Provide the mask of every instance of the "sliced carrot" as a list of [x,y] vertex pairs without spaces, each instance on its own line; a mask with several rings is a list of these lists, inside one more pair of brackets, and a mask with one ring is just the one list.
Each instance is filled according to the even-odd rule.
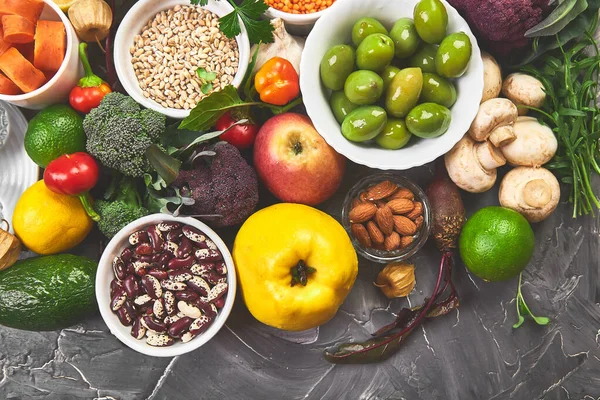
[[33,42],[34,38],[35,25],[25,18],[19,15],[5,15],[1,18],[4,35],[4,41],[11,43],[15,43],[20,44]]
[[12,46],[12,44],[5,41],[4,40],[3,35],[3,30],[1,26],[0,27],[0,55],[1,55]]
[[12,47],[14,47],[29,61],[33,64],[34,62],[34,44],[32,43],[26,43],[24,44],[16,44]]
[[52,71],[57,71],[61,66],[65,56],[66,46],[66,31],[63,23],[55,21],[46,21],[40,20],[37,24],[35,35],[34,56],[34,63],[35,67],[41,70]]
[[45,6],[43,0],[0,0],[0,15],[19,15],[25,18],[35,25],[37,22]]
[[9,79],[4,75],[0,73],[0,92],[1,94],[10,95],[14,95],[22,93],[18,86],[17,86]]
[[38,69],[33,66],[18,50],[13,47],[0,56],[0,70],[17,86],[24,92],[27,93],[37,89],[43,85],[46,81],[45,75]]

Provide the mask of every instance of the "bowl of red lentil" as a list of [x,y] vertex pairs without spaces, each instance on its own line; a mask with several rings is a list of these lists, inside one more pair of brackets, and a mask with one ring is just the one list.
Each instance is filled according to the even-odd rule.
[[239,86],[247,70],[250,56],[250,46],[246,30],[242,24],[240,35],[230,40],[219,28],[219,18],[233,11],[233,7],[226,1],[209,0],[206,6],[191,5],[189,0],[139,0],[128,12],[120,25],[115,38],[114,58],[117,75],[126,92],[140,104],[173,118],[182,119],[188,116],[192,108],[202,99],[228,85]]
[[280,18],[285,22],[286,28],[290,33],[298,35],[307,35],[321,15],[337,0],[263,0],[270,8],[264,13],[269,19]]

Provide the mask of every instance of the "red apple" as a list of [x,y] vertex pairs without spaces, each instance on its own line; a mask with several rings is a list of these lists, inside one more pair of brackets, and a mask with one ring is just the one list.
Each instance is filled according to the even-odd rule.
[[316,205],[325,201],[335,193],[341,182],[345,169],[346,159],[335,151],[318,133],[307,116],[294,113],[283,113],[268,120],[261,128],[256,138],[254,146],[254,164],[260,178],[270,192],[284,202],[302,203],[308,205]]

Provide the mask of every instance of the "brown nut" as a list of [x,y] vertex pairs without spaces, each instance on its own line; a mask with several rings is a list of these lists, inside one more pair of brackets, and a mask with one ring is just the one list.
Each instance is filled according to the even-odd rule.
[[375,185],[368,189],[366,196],[369,201],[374,201],[383,199],[388,197],[392,195],[398,188],[396,184],[388,180],[379,183]]
[[361,223],[365,222],[369,220],[374,216],[377,211],[377,207],[371,203],[363,203],[358,206],[352,209],[349,214],[350,222],[355,223]]
[[374,245],[375,244],[383,244],[385,239],[385,236],[381,231],[375,222],[371,221],[369,221],[366,226],[366,228],[369,234],[370,238]]
[[421,216],[423,211],[423,207],[421,202],[416,202],[414,203],[414,207],[407,215],[406,213],[406,217],[414,221],[417,217]]
[[400,248],[402,249],[406,248],[411,245],[414,239],[413,236],[402,236],[401,239]]
[[414,222],[407,217],[403,216],[395,215],[397,216],[393,216],[394,226],[394,230],[401,235],[406,236],[411,236],[415,234],[417,228]]
[[409,213],[414,209],[415,205],[412,200],[408,199],[404,199],[395,199],[387,202],[387,206],[391,209],[394,214],[405,214]]
[[371,247],[372,243],[371,244],[371,239],[367,230],[364,225],[360,224],[352,224],[351,227],[351,232],[354,238],[362,245],[366,247]]
[[399,234],[397,232],[393,231],[390,235],[386,236],[384,243],[384,246],[387,251],[392,251],[398,249],[401,245],[401,238]]
[[353,209],[355,208],[363,202],[360,198],[356,197],[358,198],[354,198],[351,204],[351,208]]
[[394,228],[394,223],[392,210],[386,205],[378,209],[375,215],[375,220],[378,226],[384,235],[389,235],[393,232]]
[[414,200],[414,194],[409,189],[405,188],[400,188],[394,192],[387,200],[404,199]]
[[414,220],[417,230],[421,228],[422,225],[424,220],[423,216],[419,216]]

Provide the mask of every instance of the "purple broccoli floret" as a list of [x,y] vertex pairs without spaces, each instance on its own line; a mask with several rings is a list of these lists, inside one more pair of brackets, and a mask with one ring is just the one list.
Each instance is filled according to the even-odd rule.
[[241,223],[251,215],[258,203],[258,184],[255,171],[244,159],[237,148],[225,142],[221,142],[216,144],[212,150],[216,153],[208,162],[200,161],[193,170],[184,170],[179,172],[177,179],[173,182],[172,186],[182,189],[184,193],[195,200],[195,204],[188,208],[189,213],[196,215],[218,214],[222,217],[210,220],[213,225],[219,227],[231,226]]

